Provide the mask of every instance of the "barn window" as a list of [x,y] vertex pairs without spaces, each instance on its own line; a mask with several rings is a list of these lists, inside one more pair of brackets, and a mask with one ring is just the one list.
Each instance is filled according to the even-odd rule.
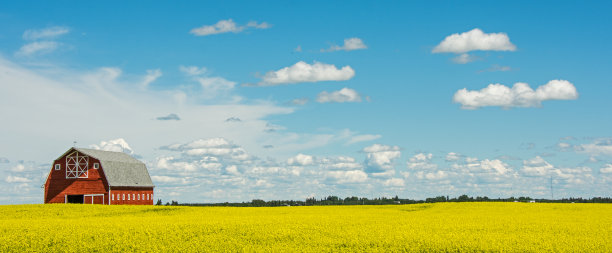
[[130,195],[128,193],[127,197],[128,195],[128,199],[126,200],[130,200]]
[[60,170],[61,169],[61,165],[59,164],[55,164],[55,170]]
[[122,195],[122,200],[125,200],[125,194]]
[[94,169],[99,169],[99,163],[94,163]]
[[136,200],[135,194],[132,194],[132,199],[135,200]]
[[114,201],[114,194],[111,195],[111,200]]
[[66,157],[66,178],[88,178],[88,157],[81,154],[76,151]]
[[138,200],[140,200],[140,194],[138,194]]

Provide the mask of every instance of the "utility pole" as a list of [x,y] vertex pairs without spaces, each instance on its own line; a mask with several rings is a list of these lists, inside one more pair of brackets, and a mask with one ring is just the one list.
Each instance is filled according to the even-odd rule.
[[551,200],[555,199],[554,198],[553,186],[552,175],[550,177],[550,184],[551,196]]

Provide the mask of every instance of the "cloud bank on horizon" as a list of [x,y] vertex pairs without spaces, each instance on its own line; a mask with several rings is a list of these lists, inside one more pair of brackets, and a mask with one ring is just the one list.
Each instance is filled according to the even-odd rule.
[[[0,139],[0,193],[0,203],[38,203],[50,162],[72,145],[131,154],[146,163],[155,184],[157,197],[188,202],[248,201],[252,199],[299,199],[332,195],[376,197],[396,195],[411,198],[464,194],[495,197],[520,196],[549,197],[551,177],[556,196],[573,197],[609,196],[612,186],[612,141],[608,131],[612,124],[604,109],[612,106],[605,94],[610,94],[609,75],[600,71],[609,67],[607,52],[592,36],[587,47],[580,41],[542,44],[531,27],[513,25],[516,19],[501,12],[495,25],[477,17],[478,22],[423,29],[419,24],[408,26],[394,20],[407,14],[392,11],[372,24],[364,17],[320,15],[320,21],[305,22],[294,12],[292,20],[275,12],[260,16],[212,14],[204,19],[183,8],[184,18],[169,22],[141,17],[147,26],[131,21],[107,30],[79,17],[58,21],[62,12],[45,17],[14,11],[16,16],[37,17],[30,23],[0,28],[8,43],[0,44]],[[537,28],[537,35],[553,37],[545,28]],[[103,16],[92,13],[92,18],[110,24]],[[0,16],[0,20],[18,21],[9,16]],[[580,55],[572,53],[575,48],[584,48]],[[591,69],[584,66],[587,59],[593,62]],[[446,54],[452,59],[440,60]]]

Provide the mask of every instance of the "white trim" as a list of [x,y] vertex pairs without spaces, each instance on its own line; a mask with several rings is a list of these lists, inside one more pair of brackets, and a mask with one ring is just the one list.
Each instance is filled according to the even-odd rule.
[[94,163],[93,166],[94,169],[99,169],[99,163]]
[[[112,200],[110,200],[109,201],[108,205],[111,205],[111,202],[114,201],[114,195],[110,195],[112,194],[112,191],[109,185],[109,196],[112,196]],[[110,197],[108,198],[110,199]]]
[[[84,194],[83,196],[84,198],[87,197],[92,197],[92,201],[91,201],[92,203],[90,204],[94,204],[94,197],[97,196],[102,196],[103,200],[102,199],[102,204],[103,204],[105,197],[104,199],[104,194]],[[85,199],[84,200],[85,203]]]
[[65,194],[65,204],[67,204],[67,194]]
[[58,164],[55,164],[55,170],[61,170],[61,166],[58,162]]

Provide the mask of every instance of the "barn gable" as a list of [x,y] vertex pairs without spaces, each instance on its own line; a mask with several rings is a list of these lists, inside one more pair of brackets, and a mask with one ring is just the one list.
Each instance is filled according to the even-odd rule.
[[60,159],[66,155],[76,151],[99,160],[105,175],[109,186],[114,187],[154,187],[153,183],[151,179],[145,164],[129,155],[122,152],[105,151],[92,149],[80,148],[72,148],[57,159]]

